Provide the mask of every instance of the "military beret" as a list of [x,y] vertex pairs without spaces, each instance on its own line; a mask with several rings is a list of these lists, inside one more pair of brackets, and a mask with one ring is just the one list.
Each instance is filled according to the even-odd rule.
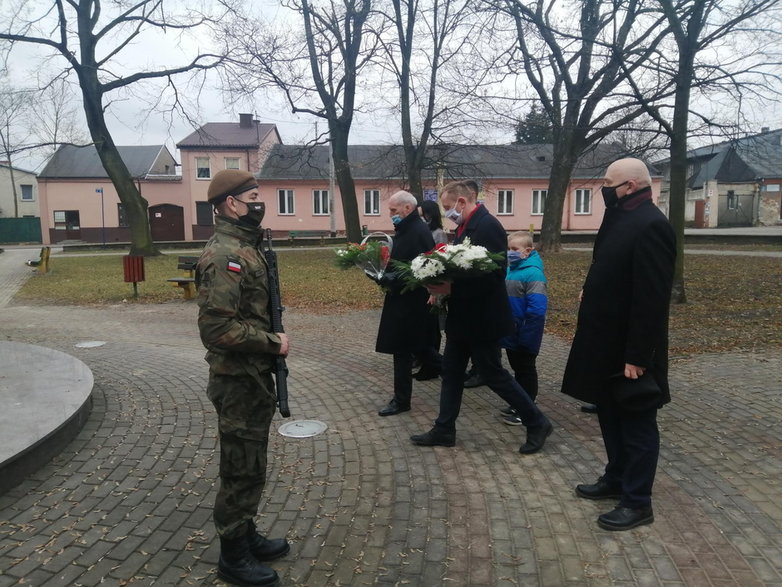
[[248,171],[230,169],[228,170],[222,170],[215,174],[209,185],[208,192],[208,201],[214,205],[218,205],[229,196],[234,196],[246,191],[257,187],[258,183],[254,176]]

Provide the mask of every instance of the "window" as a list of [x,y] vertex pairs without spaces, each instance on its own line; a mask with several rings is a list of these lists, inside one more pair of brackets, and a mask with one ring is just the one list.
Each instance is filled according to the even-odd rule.
[[584,215],[591,214],[591,189],[575,189],[575,214],[582,214]]
[[214,219],[213,206],[209,202],[199,201],[196,204],[196,222],[198,226],[212,226],[214,223]]
[[54,228],[57,230],[66,230],[66,212],[62,210],[58,210],[53,212]]
[[364,215],[380,215],[380,195],[379,190],[371,189],[366,189],[364,192]]
[[329,194],[328,190],[313,190],[313,215],[329,215]]
[[124,204],[118,202],[117,206],[118,214],[118,227],[129,227],[129,222],[127,218],[127,213]]
[[737,210],[739,206],[738,196],[735,194],[734,190],[728,190],[727,195],[727,210]]
[[498,205],[497,210],[498,214],[503,215],[509,215],[513,213],[513,190],[498,190]]
[[239,162],[239,158],[235,158],[231,157],[233,158],[225,158],[225,169],[229,169],[236,170],[240,169]]
[[532,190],[532,206],[531,215],[543,215],[545,206],[545,199],[547,195],[547,190]]
[[21,201],[33,201],[33,186],[29,184],[20,184],[21,192],[20,197]]
[[289,189],[278,189],[278,213],[281,215],[294,215],[294,191]]
[[208,157],[197,157],[196,159],[197,179],[211,179],[210,162]]

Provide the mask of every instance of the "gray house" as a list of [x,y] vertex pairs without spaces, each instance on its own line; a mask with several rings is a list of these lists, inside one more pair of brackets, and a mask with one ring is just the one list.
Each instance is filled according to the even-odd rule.
[[[688,154],[688,178],[686,198],[685,220],[696,227],[715,227],[773,225],[782,223],[782,129],[771,131],[765,128],[761,133],[691,150]],[[662,171],[664,179],[660,199],[660,206],[667,211],[669,198],[670,158],[654,164]]]

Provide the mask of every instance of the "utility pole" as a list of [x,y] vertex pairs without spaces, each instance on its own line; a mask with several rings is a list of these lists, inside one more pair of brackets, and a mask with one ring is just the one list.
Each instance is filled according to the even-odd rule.
[[331,238],[336,237],[336,225],[335,204],[334,206],[335,199],[334,195],[335,189],[335,176],[333,152],[331,139],[329,141],[329,197],[330,234]]

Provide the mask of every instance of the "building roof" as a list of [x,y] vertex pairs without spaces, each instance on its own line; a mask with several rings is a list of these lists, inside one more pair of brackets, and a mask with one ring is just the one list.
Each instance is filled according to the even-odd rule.
[[0,162],[0,168],[7,169],[11,169],[15,172],[32,175],[34,176],[37,174],[33,171],[32,171],[18,167],[14,165],[8,165],[8,161]]
[[[244,127],[238,122],[215,122],[207,123],[186,137],[175,146],[181,149],[202,149],[210,147],[214,148],[245,149],[258,147],[270,133],[277,133],[276,125],[261,123],[257,121],[253,121]],[[278,142],[281,142],[278,135]]]
[[[520,179],[549,179],[554,154],[552,145],[469,145],[439,144],[428,148],[423,175],[425,179],[433,179],[437,169],[443,169],[447,180],[465,178]],[[297,180],[321,180],[329,178],[328,146],[286,145],[273,145],[268,157],[258,175],[258,179]],[[354,179],[366,180],[403,179],[406,175],[402,146],[397,145],[350,145],[347,150]],[[616,145],[603,145],[585,154],[574,171],[573,178],[590,179],[602,176],[608,164],[622,155],[621,149]]]
[[[109,178],[100,160],[96,149],[93,145],[85,146],[63,145],[55,153],[39,175],[39,179],[54,178]],[[171,157],[165,145],[149,145],[147,146],[118,146],[117,148],[123,161],[128,168],[133,178],[143,178],[148,174],[163,151]]]
[[[711,180],[717,180],[723,182],[738,182],[753,181],[765,178],[782,178],[782,129],[778,129],[727,141],[690,150],[687,155],[688,160],[697,162],[692,176],[688,179],[690,187],[698,187]],[[660,163],[666,164],[671,160],[667,159]]]

